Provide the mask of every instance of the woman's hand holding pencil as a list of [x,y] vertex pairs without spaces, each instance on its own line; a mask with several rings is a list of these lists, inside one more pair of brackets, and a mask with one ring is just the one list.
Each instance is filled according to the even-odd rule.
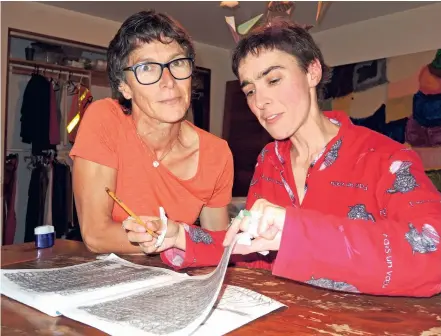
[[123,227],[128,231],[128,239],[130,242],[139,244],[144,253],[149,253],[160,252],[170,248],[175,247],[185,250],[185,233],[182,226],[172,220],[164,218],[167,221],[165,237],[163,242],[158,244],[159,247],[155,246],[159,236],[163,227],[160,217],[142,216],[138,216],[125,204],[108,188],[104,189],[110,197],[130,215],[123,223]]
[[[149,234],[146,230],[150,230],[154,232],[160,232],[162,225],[159,217],[141,216],[140,217],[144,224],[140,225],[136,220],[130,217],[123,222],[123,226],[128,232],[128,238],[130,242],[139,244],[144,253],[148,254],[160,252],[175,247],[182,248],[178,242],[184,240],[185,242],[185,234],[182,226],[168,218],[168,226],[165,238],[161,246],[157,248],[155,245],[157,238]],[[178,239],[182,235],[184,239]]]

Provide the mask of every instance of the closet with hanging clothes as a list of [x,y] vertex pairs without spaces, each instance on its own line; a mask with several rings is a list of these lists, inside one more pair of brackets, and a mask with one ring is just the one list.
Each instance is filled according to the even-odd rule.
[[[69,152],[75,139],[75,135],[88,106],[93,100],[112,96],[102,62],[95,61],[106,59],[106,50],[102,48],[85,46],[79,43],[63,41],[22,31],[10,30],[9,35],[6,114],[6,127],[3,142],[5,153],[3,164],[3,182],[2,245],[34,241],[34,228],[43,225],[54,225],[57,238],[82,240],[72,191],[72,161],[69,156]],[[92,64],[102,64],[100,69],[91,68]],[[91,57],[95,62],[89,62]]]

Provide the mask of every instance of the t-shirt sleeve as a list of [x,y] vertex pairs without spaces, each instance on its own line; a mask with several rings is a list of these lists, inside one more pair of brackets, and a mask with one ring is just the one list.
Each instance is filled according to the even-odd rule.
[[232,153],[227,143],[225,141],[225,146],[223,147],[224,155],[220,156],[224,158],[223,163],[220,167],[224,167],[220,173],[215,186],[213,194],[211,198],[207,203],[207,207],[222,207],[226,206],[231,202],[232,198],[232,191],[234,176],[234,169],[233,158]]
[[118,132],[118,126],[119,122],[117,113],[119,112],[116,106],[109,100],[103,99],[92,103],[86,111],[83,118],[80,122],[80,124],[72,150],[69,152],[72,159],[77,156],[82,158],[114,169],[118,169],[117,143],[116,139]]

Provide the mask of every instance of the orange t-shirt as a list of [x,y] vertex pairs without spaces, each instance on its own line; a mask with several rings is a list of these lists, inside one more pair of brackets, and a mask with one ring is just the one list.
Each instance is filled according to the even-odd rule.
[[[110,98],[106,98],[92,103],[88,108],[80,125],[73,148],[70,153],[71,158],[77,156],[117,170],[116,195],[133,211],[140,216],[159,216],[159,206],[163,207],[168,217],[175,221],[193,224],[198,217],[203,206],[214,207],[214,208],[227,206],[231,200],[234,169],[232,154],[226,141],[191,124],[199,136],[199,160],[197,173],[192,179],[182,180],[173,175],[167,168],[160,164],[157,168],[153,167],[153,160],[151,155],[142,143],[138,136],[131,116],[125,115],[118,103]],[[121,222],[129,216],[119,205],[115,203],[112,214],[114,221]]]

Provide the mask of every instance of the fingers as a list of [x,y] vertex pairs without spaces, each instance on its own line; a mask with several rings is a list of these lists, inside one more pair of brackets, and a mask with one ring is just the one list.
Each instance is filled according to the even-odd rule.
[[[146,232],[146,227],[139,224],[136,220],[129,216],[123,223],[123,227],[127,230],[127,236],[129,241],[133,243],[139,243],[140,245],[146,243],[146,247],[154,244],[154,238],[150,234]],[[157,227],[157,223],[154,221],[150,221],[145,217],[141,219],[144,219],[145,223],[148,228],[153,230]],[[155,218],[150,218],[153,219]]]
[[237,218],[234,219],[227,232],[223,243],[224,246],[229,246],[234,240],[236,236],[239,231],[247,231],[249,227],[250,223],[250,219],[249,217],[245,217],[241,219]]
[[135,218],[129,217],[122,222],[122,227],[126,230],[136,232],[146,232],[146,230],[145,226],[140,225],[139,223],[134,220],[134,219]]
[[238,219],[233,219],[224,239],[223,245],[225,246],[229,246],[232,242],[234,238],[239,231],[240,224],[240,220]]
[[259,252],[264,251],[273,250],[271,241],[266,239],[267,238],[254,238],[256,239],[252,240],[251,245],[246,245],[236,244],[234,248],[232,253],[235,254],[242,254],[242,255]]
[[150,217],[144,216],[139,218],[143,219],[144,225],[139,224],[134,218],[130,217],[129,217],[125,220],[124,220],[122,224],[125,229],[129,231],[140,232],[146,232],[146,228],[147,228],[155,232],[161,229],[162,228],[162,224],[158,218],[156,217]]
[[149,234],[145,232],[140,232],[130,231],[130,229],[127,233],[128,240],[132,243],[138,244],[143,252],[149,254],[155,252],[156,252],[157,248],[155,244],[157,240]]
[[[276,235],[279,233],[279,229],[278,228],[274,226],[272,226],[268,227],[263,231],[259,232],[259,236],[267,240],[271,240],[275,239]],[[263,225],[262,226],[263,228]]]
[[128,239],[129,241],[133,243],[137,243],[152,242],[154,238],[149,234],[147,233],[145,233],[130,231],[127,233]]
[[139,245],[144,253],[149,254],[156,252],[157,252],[158,248],[156,247],[154,243],[140,243]]

